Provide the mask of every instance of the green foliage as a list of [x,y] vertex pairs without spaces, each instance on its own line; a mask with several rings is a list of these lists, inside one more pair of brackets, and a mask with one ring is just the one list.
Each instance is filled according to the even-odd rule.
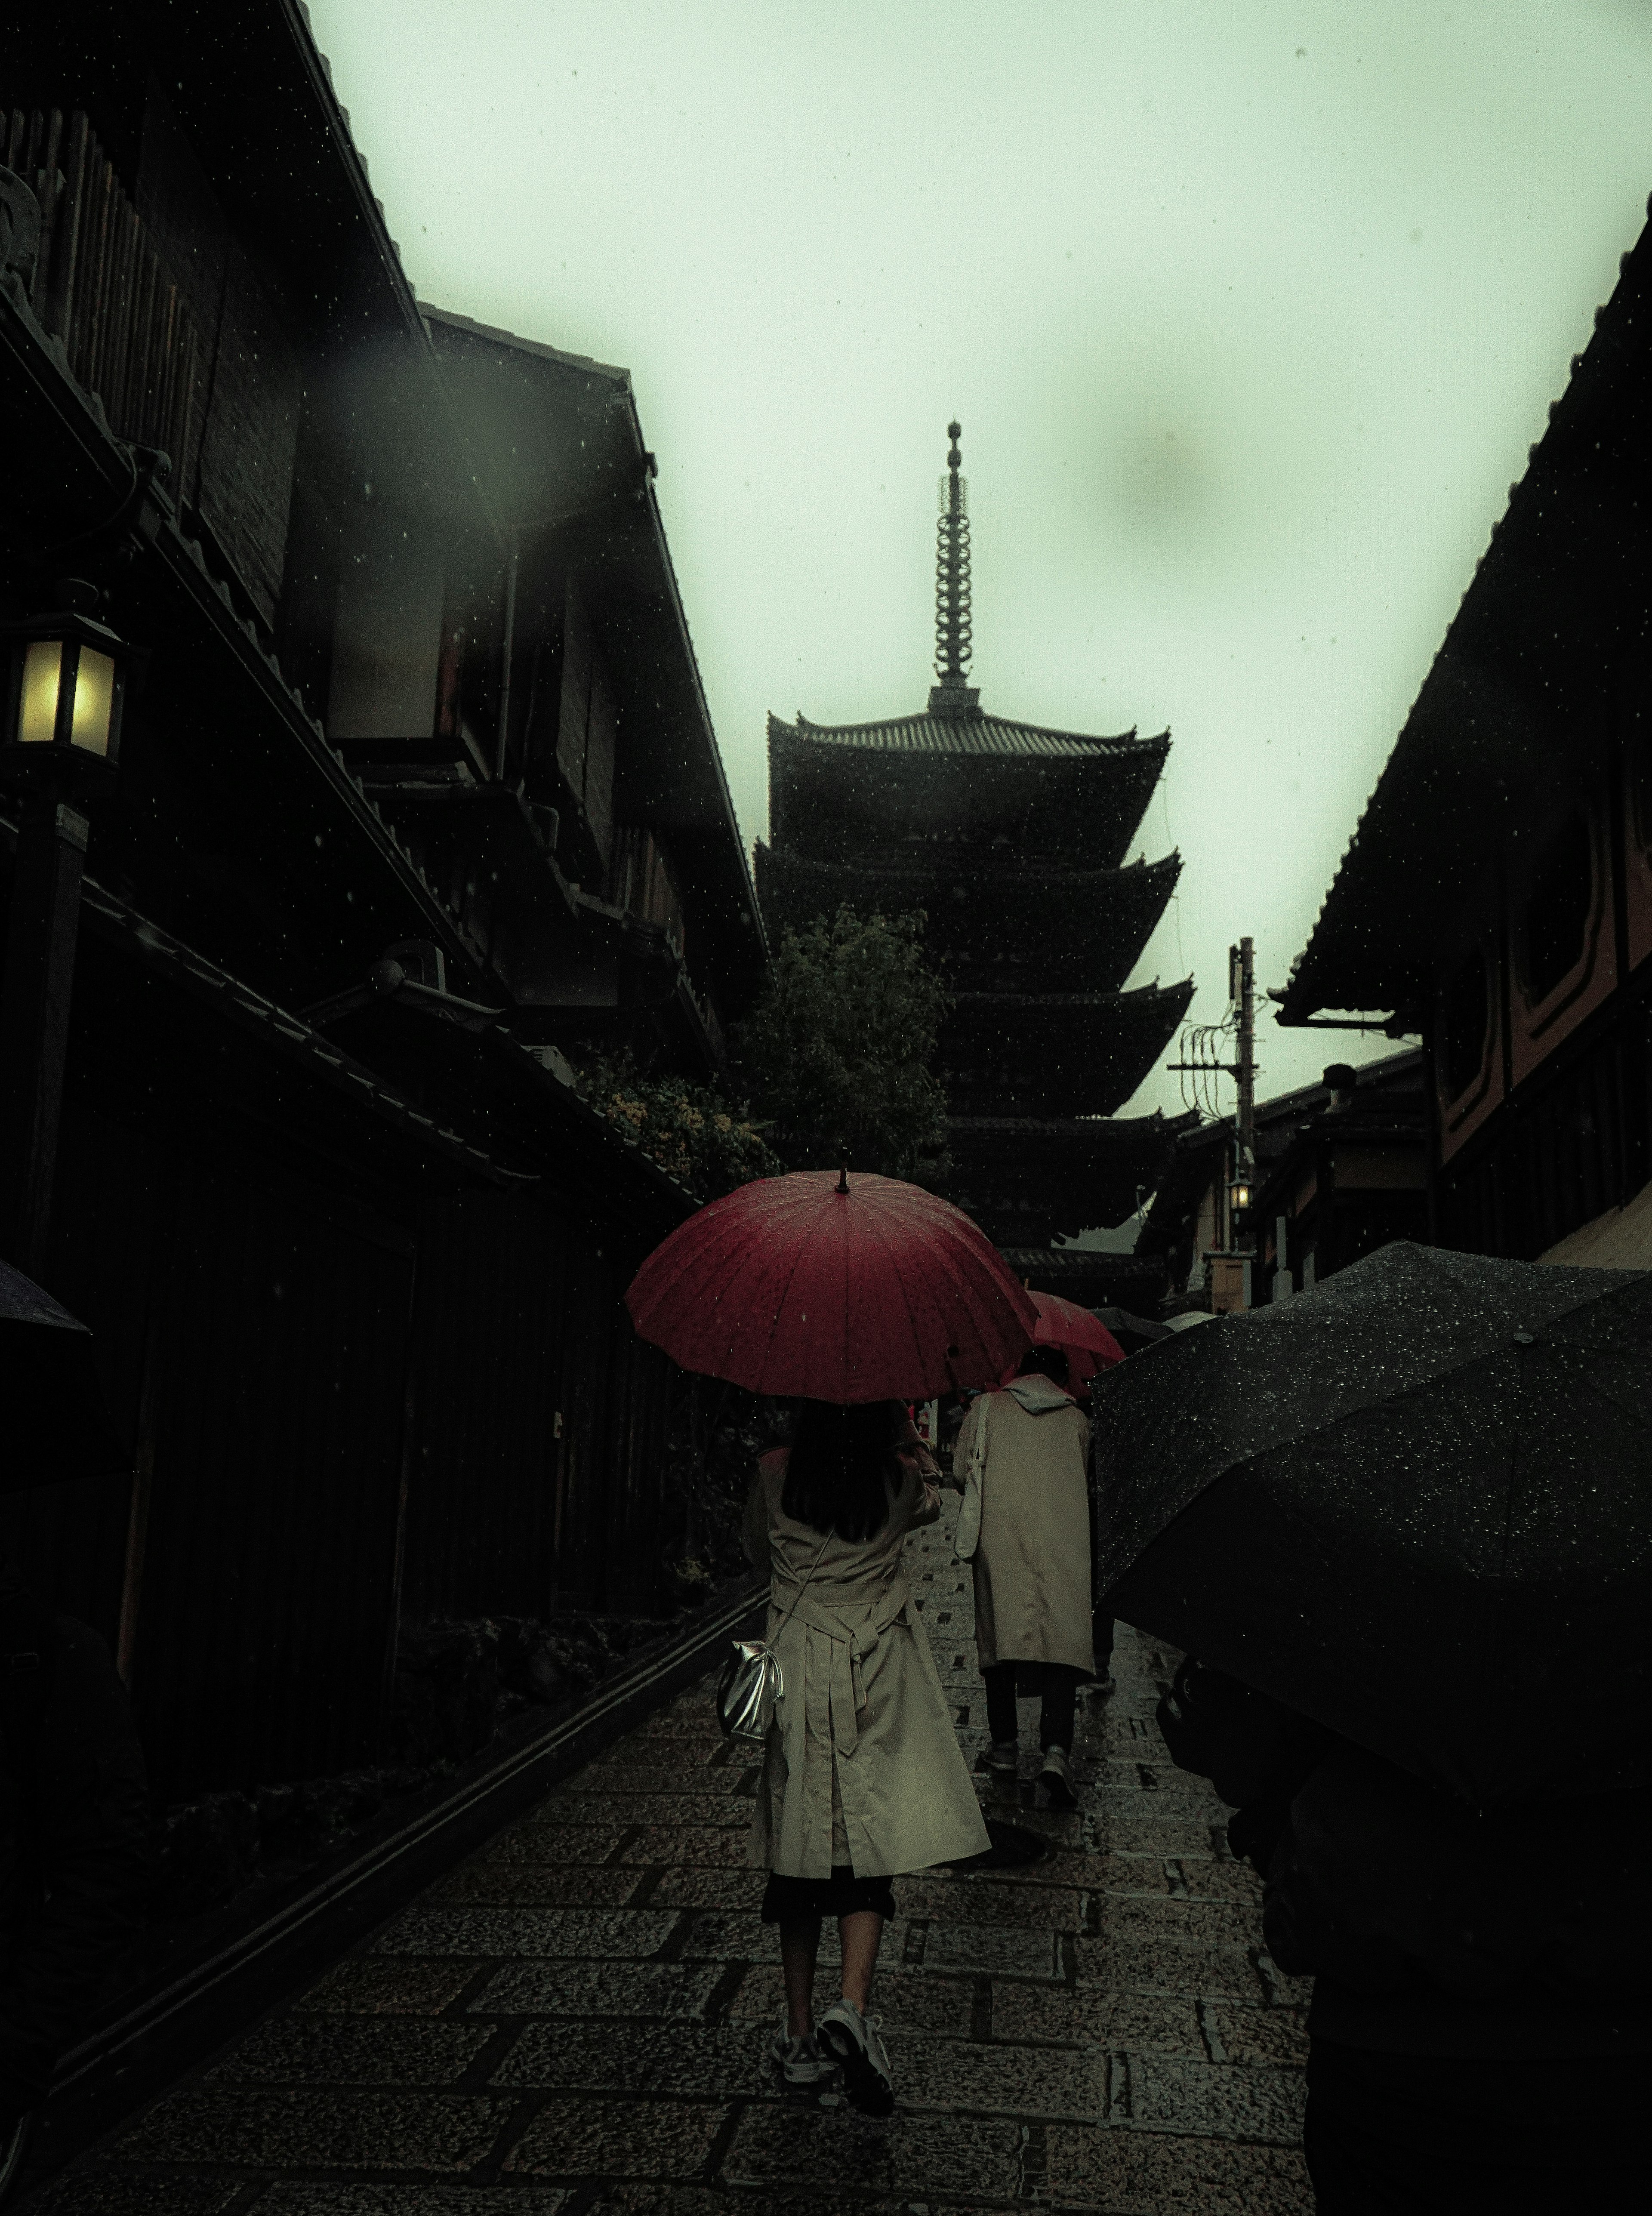
[[845,906],[800,933],[786,930],[758,1003],[737,1033],[737,1060],[751,1099],[790,1168],[833,1168],[843,1156],[864,1170],[929,1183],[947,1169],[945,1093],[933,1069],[940,1022],[952,1004],[922,949],[923,914],[861,917]]
[[702,1202],[755,1179],[778,1174],[784,1166],[749,1117],[735,1112],[715,1091],[675,1076],[641,1077],[627,1058],[596,1061],[576,1073],[583,1098]]

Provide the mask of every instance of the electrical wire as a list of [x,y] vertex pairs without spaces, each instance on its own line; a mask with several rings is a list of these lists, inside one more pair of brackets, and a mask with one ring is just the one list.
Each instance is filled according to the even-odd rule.
[[1180,1078],[1183,1109],[1196,1112],[1203,1122],[1219,1120],[1223,1113],[1218,1095],[1222,1078],[1231,1075],[1232,1043],[1237,1033],[1238,1012],[1230,1006],[1222,1022],[1185,1027],[1181,1040]]

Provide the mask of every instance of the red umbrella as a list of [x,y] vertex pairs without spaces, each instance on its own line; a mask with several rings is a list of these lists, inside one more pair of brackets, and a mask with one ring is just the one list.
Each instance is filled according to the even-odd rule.
[[[1069,1387],[1083,1387],[1100,1370],[1125,1360],[1123,1348],[1090,1310],[1063,1297],[1035,1290],[1028,1290],[1038,1314],[1032,1337],[1034,1345],[1058,1346],[1068,1355]],[[1012,1372],[1006,1374],[1002,1382],[1007,1382]]]
[[909,1183],[871,1174],[848,1177],[830,1172],[798,1173],[749,1184],[706,1206],[670,1235],[643,1264],[626,1297],[638,1333],[663,1348],[679,1365],[773,1397],[804,1396],[843,1404],[933,1396],[968,1378],[994,1375],[1026,1350],[1036,1322],[1033,1303],[976,1225],[956,1207]]

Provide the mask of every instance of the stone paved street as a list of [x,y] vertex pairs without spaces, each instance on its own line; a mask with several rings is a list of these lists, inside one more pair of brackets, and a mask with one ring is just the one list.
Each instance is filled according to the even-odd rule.
[[[1115,1660],[1119,1696],[1081,1703],[1081,1815],[1020,1815],[1051,1841],[1052,1857],[1019,1874],[900,1880],[876,1986],[901,2104],[888,2124],[780,2099],[763,2057],[781,2002],[774,1936],[757,1918],[762,1878],[743,1863],[753,1767],[718,1736],[707,1685],[693,1688],[555,1793],[338,1966],[27,2204],[34,2216],[685,2216],[1003,2212],[1031,2207],[1141,2216],[1282,2216],[1313,2207],[1299,2150],[1304,1997],[1261,1953],[1259,1884],[1226,1854],[1222,1805],[1168,1764],[1152,1714],[1174,1658],[1126,1632]],[[971,1761],[986,1740],[967,1579],[939,1526],[909,1542],[909,1565]]]

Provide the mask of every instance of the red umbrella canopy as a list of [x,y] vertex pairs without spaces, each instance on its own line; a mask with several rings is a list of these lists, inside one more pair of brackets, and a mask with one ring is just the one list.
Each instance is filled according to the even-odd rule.
[[626,1297],[636,1329],[684,1369],[716,1376],[768,1396],[814,1398],[844,1405],[890,1398],[927,1398],[1020,1358],[1032,1339],[1035,1307],[977,1227],[957,1208],[911,1184],[872,1174],[844,1177],[830,1171],[798,1173],[751,1183],[708,1204],[669,1235],[642,1265]]
[[1075,1388],[1087,1384],[1098,1370],[1125,1360],[1123,1349],[1091,1311],[1061,1296],[1030,1290],[1029,1295],[1037,1312],[1032,1343],[1061,1347],[1069,1357],[1069,1385]]

